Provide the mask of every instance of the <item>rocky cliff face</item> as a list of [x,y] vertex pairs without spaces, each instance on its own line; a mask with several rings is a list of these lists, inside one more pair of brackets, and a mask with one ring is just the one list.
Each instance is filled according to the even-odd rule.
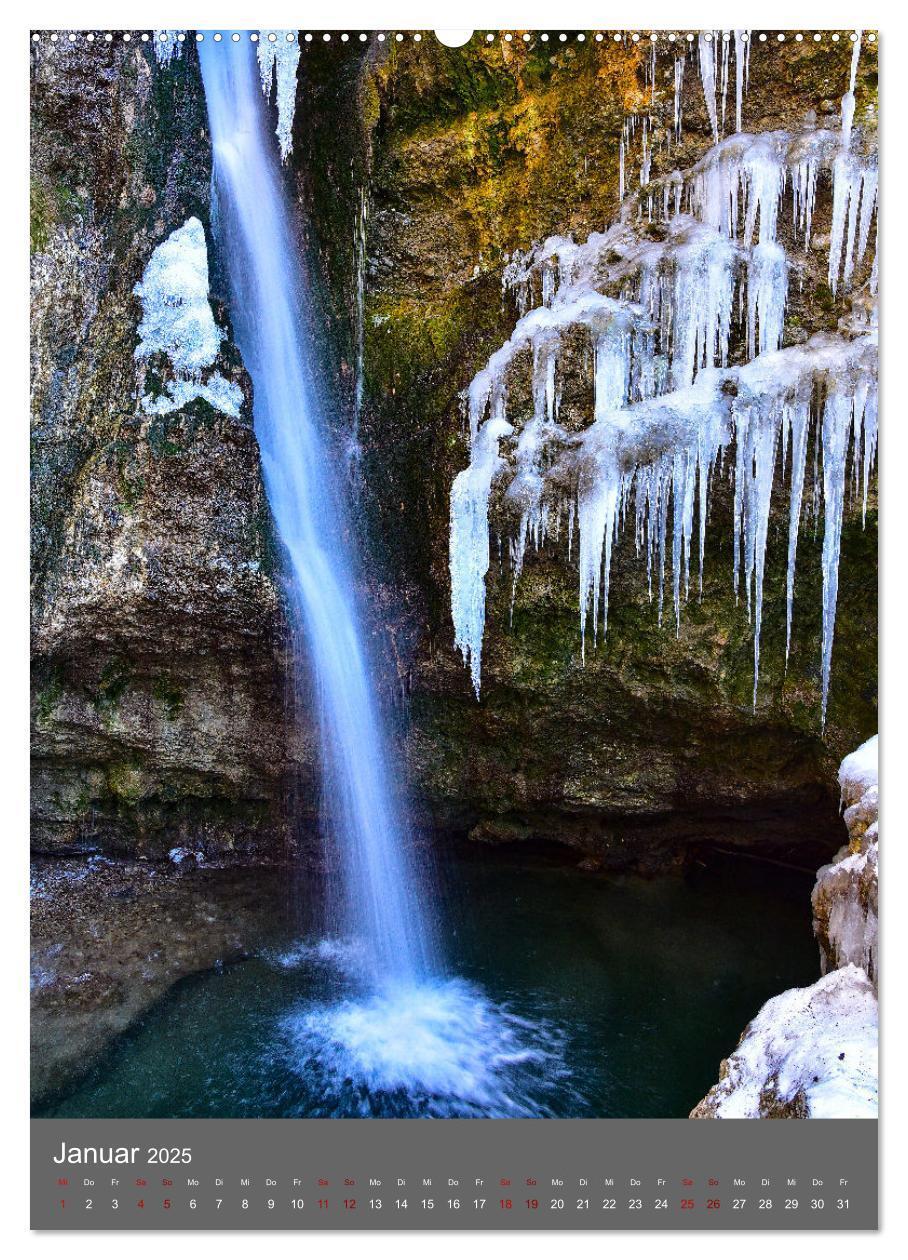
[[842,761],[839,778],[850,840],[832,863],[820,869],[813,892],[814,926],[820,949],[822,978],[808,988],[792,989],[767,1002],[744,1031],[734,1052],[721,1064],[719,1080],[691,1113],[692,1118],[773,1118],[876,1117],[878,1096],[877,911],[878,791],[877,739],[876,735]]
[[243,405],[231,416],[201,398],[161,414],[148,414],[141,398],[163,387],[161,355],[143,363],[134,358],[142,309],[134,290],[155,248],[193,214],[207,224],[210,167],[198,70],[189,54],[161,68],[146,46],[104,43],[100,35],[93,45],[43,45],[33,53],[32,131],[33,695],[33,845],[55,853],[92,849],[148,854],[184,844],[216,853],[272,851],[286,839],[281,795],[287,760],[283,713],[282,613],[274,575],[274,545],[251,421],[248,381],[230,340],[224,307],[215,302],[215,318],[227,334],[216,367],[243,390]]
[[[669,153],[657,143],[673,110],[674,57],[658,59],[653,79],[647,52],[630,43],[441,48],[428,39],[418,46],[303,48],[289,181],[300,205],[303,240],[322,277],[328,371],[336,380],[339,426],[348,432],[359,410],[355,481],[386,694],[401,716],[409,777],[427,831],[495,842],[531,838],[568,843],[605,865],[662,866],[702,841],[750,845],[804,862],[827,859],[835,847],[834,765],[875,726],[875,510],[847,512],[829,724],[818,730],[819,542],[802,535],[792,655],[784,670],[786,520],[781,508],[771,516],[760,705],[752,711],[752,633],[731,592],[730,494],[714,495],[702,602],[688,606],[679,636],[658,627],[628,538],[613,561],[614,608],[607,644],[580,665],[576,578],[559,555],[529,552],[514,598],[507,558],[490,573],[483,697],[478,704],[454,646],[448,603],[448,494],[468,448],[459,394],[514,325],[514,300],[500,289],[509,255],[556,231],[583,239],[616,213],[620,142],[625,116],[654,102],[653,167],[692,164],[713,141],[693,59],[685,79],[683,141]],[[198,401],[162,417],[142,413],[143,370],[134,358],[141,309],[133,292],[155,247],[193,214],[207,226],[209,159],[199,70],[192,49],[162,68],[145,48],[98,43],[36,52],[33,91],[35,843],[42,850],[156,851],[182,844],[215,852],[272,853],[288,840],[283,785],[294,770],[304,819],[315,809],[314,755],[307,732],[291,737],[283,718],[284,636],[274,540],[261,486],[245,375],[227,338],[217,368],[248,396],[237,419]],[[743,124],[754,131],[836,112],[848,81],[850,47],[754,48]],[[848,308],[823,281],[831,197],[820,187],[815,215],[816,260],[791,286],[786,341],[835,327]],[[875,101],[875,59],[864,53],[857,86],[859,116]],[[580,347],[564,406],[586,409]],[[363,301],[357,301],[357,259],[364,262]]]
[[[785,495],[771,514],[760,695],[752,709],[752,627],[732,594],[732,506],[728,486],[717,485],[709,524],[703,596],[686,606],[677,638],[669,624],[659,629],[628,529],[613,559],[608,639],[581,664],[576,570],[565,563],[565,539],[528,551],[516,586],[507,548],[517,522],[493,501],[493,556],[488,578],[482,697],[478,703],[459,657],[451,649],[448,561],[448,502],[452,478],[467,463],[467,434],[458,394],[510,334],[518,311],[500,283],[510,255],[555,231],[582,241],[614,219],[619,201],[619,148],[625,115],[650,113],[651,177],[693,164],[713,142],[695,59],[688,57],[682,97],[683,139],[670,149],[665,143],[673,112],[674,57],[626,45],[525,46],[497,42],[469,53],[432,48],[396,50],[365,71],[378,102],[369,141],[371,166],[365,344],[364,481],[373,532],[396,589],[406,594],[402,623],[414,648],[408,664],[410,768],[431,825],[491,842],[532,838],[570,843],[607,865],[663,863],[700,841],[752,845],[803,862],[821,861],[837,843],[833,775],[838,762],[875,724],[875,516],[872,506],[865,530],[854,507],[845,522],[840,607],[828,725],[822,734],[818,722],[820,539],[802,531],[791,656],[784,655]],[[742,121],[748,131],[800,125],[809,114],[837,120],[851,50],[826,46],[753,47]],[[826,277],[832,194],[827,183],[818,190],[813,248],[791,283],[784,344],[835,328],[848,314],[848,300],[830,294]],[[589,347],[582,339],[559,360],[562,425],[590,416]],[[859,68],[858,99],[862,118],[875,99],[873,54]],[[532,411],[527,385],[508,378],[510,418]],[[627,180],[638,179],[640,131],[627,143]]]

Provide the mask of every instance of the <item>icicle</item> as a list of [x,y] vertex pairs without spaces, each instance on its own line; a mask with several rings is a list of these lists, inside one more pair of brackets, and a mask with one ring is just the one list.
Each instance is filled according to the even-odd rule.
[[848,434],[852,417],[852,398],[833,381],[824,407],[822,424],[824,532],[822,554],[823,591],[822,598],[822,641],[821,662],[822,684],[821,722],[825,727],[838,590],[838,575],[844,500],[844,489]]
[[685,61],[683,56],[676,58],[674,64],[674,132],[676,141],[680,140],[682,132],[682,96]]
[[783,248],[777,243],[762,243],[753,248],[748,267],[748,352],[750,359],[756,355],[777,350],[781,347],[787,291],[787,264]]
[[862,31],[858,30],[856,34],[856,39],[853,45],[849,87],[841,102],[842,134],[843,148],[848,149],[850,145],[853,122],[856,105],[855,91],[857,70],[860,56]]
[[275,134],[278,138],[282,161],[286,161],[292,149],[293,139],[292,135],[296,101],[297,75],[300,53],[297,31],[276,30],[270,32],[260,31],[256,47],[263,90],[266,96],[270,97],[272,85],[276,80],[276,95],[278,118]]
[[[841,274],[843,287],[847,288],[853,273],[856,236],[858,257],[862,257],[861,242],[866,247],[877,199],[878,179],[874,168],[861,169],[851,154],[843,152],[837,155],[833,164],[833,207],[830,240],[828,280],[831,292],[835,295]],[[861,204],[860,227],[857,231],[859,202]]]
[[719,135],[717,112],[714,43],[713,39],[705,34],[700,34],[698,41],[700,76],[708,115],[713,134],[714,141],[718,143]]
[[723,135],[725,130],[729,77],[730,41],[728,32],[722,32],[722,41],[721,96],[721,121],[720,130]]
[[455,632],[455,643],[469,667],[476,696],[480,695],[481,659],[485,617],[485,577],[490,563],[488,505],[492,482],[503,464],[498,449],[499,440],[512,432],[512,426],[500,419],[493,419],[486,422],[479,431],[474,442],[470,466],[455,477],[451,494],[450,543],[451,606]]
[[785,661],[787,667],[790,651],[796,559],[806,462],[810,396],[797,400],[788,410],[783,424],[790,426],[792,452],[789,503],[789,525],[786,594],[786,638]]

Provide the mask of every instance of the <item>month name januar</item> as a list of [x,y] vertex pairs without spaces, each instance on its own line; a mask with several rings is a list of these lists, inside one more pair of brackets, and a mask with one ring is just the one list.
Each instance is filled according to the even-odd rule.
[[130,1147],[91,1147],[69,1146],[62,1141],[59,1155],[52,1156],[53,1162],[59,1164],[65,1163],[78,1164],[120,1164],[133,1163],[140,1148],[136,1146]]

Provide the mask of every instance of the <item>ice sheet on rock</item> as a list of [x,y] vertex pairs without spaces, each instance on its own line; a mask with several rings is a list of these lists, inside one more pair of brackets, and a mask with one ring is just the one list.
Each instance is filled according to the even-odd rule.
[[717,1119],[756,1118],[766,1115],[769,1104],[776,1115],[790,1107],[810,1118],[875,1118],[878,1108],[878,1012],[876,996],[866,975],[854,965],[848,965],[829,974],[807,988],[789,990],[768,1001],[746,1029],[736,1050],[726,1059],[726,1075],[707,1098]]
[[156,397],[145,395],[141,401],[146,414],[164,414],[180,408],[198,398],[208,401],[215,409],[235,417],[239,415],[243,397],[240,387],[215,372],[202,376],[216,361],[224,334],[215,322],[209,299],[208,259],[204,228],[197,218],[191,217],[155,249],[134,292],[141,301],[143,313],[138,329],[139,342],[134,355],[141,362],[161,353],[167,357],[175,376]]
[[264,94],[270,98],[273,84],[275,88],[278,119],[275,133],[278,138],[282,161],[286,161],[292,149],[297,85],[297,74],[300,58],[300,49],[297,30],[275,30],[271,31],[260,31],[257,46],[258,61]]

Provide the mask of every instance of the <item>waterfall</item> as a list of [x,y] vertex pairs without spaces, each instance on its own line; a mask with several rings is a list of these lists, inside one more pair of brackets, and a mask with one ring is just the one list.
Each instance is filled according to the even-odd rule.
[[[407,824],[394,793],[385,736],[373,691],[372,672],[354,585],[354,565],[346,541],[348,530],[338,468],[342,465],[327,423],[328,407],[313,372],[314,348],[306,321],[308,285],[291,228],[254,50],[247,39],[235,45],[204,40],[199,49],[213,148],[213,194],[218,242],[229,273],[234,336],[254,386],[254,420],[269,505],[288,560],[288,585],[297,657],[304,656],[312,675],[320,742],[324,817],[331,854],[343,873],[330,907],[331,928],[360,942],[375,984],[409,983],[431,974],[436,965],[435,949],[410,848]],[[297,659],[297,694],[304,662]]]
[[[199,46],[213,150],[213,219],[230,279],[234,336],[254,386],[254,419],[268,500],[286,554],[297,665],[307,661],[317,701],[327,842],[343,877],[329,899],[329,926],[340,939],[301,945],[297,956],[305,965],[330,970],[329,999],[305,997],[274,1028],[275,1044],[319,1101],[319,1115],[536,1116],[546,1115],[553,1082],[569,1090],[559,1028],[543,1018],[530,1021],[489,999],[477,985],[443,974],[433,932],[432,898],[418,878],[405,822],[395,798],[355,591],[353,558],[346,547],[344,452],[335,449],[318,380],[316,350],[308,329],[307,276],[298,261],[263,91],[272,80],[260,74],[250,41],[219,43],[207,38]],[[289,123],[277,137],[283,154],[293,140]]]

